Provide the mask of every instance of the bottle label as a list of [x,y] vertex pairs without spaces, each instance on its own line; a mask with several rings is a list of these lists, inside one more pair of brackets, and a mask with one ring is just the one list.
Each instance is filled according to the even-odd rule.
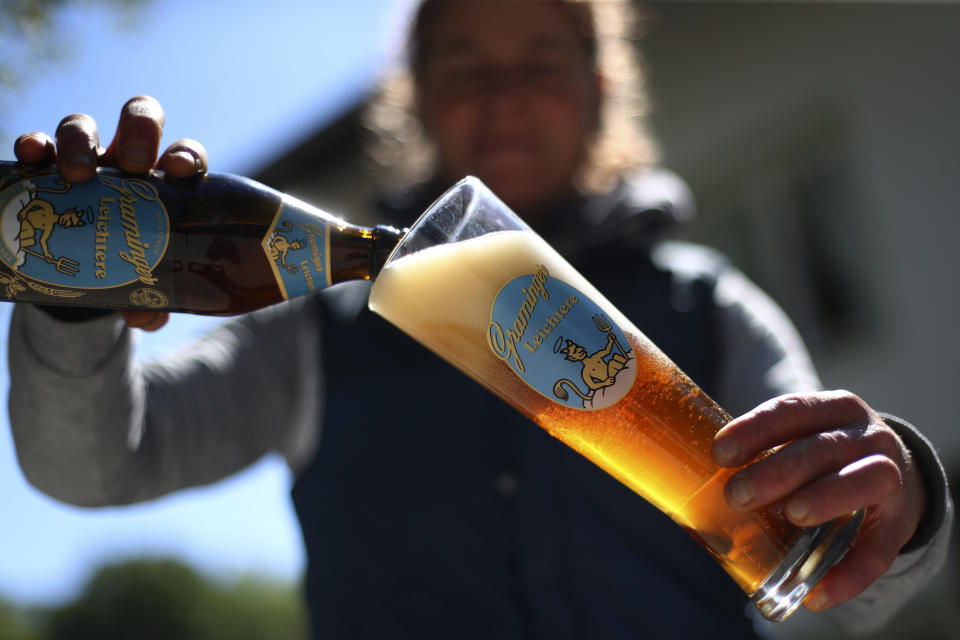
[[58,173],[47,173],[28,177],[0,190],[0,259],[17,275],[24,279],[5,283],[14,294],[25,286],[54,297],[75,298],[83,296],[83,290],[119,287],[139,282],[142,286],[133,293],[151,300],[155,306],[165,306],[167,300],[155,287],[159,281],[154,271],[166,252],[170,234],[167,212],[154,185],[142,179],[102,175],[84,183],[67,183]]
[[280,289],[286,300],[330,286],[329,263],[329,243],[328,224],[318,221],[316,215],[302,210],[308,206],[288,196],[284,196],[269,230],[262,243],[263,248],[268,256]]
[[495,354],[509,365],[526,384],[541,394],[570,408],[596,410],[611,406],[624,397],[631,388],[636,377],[635,357],[631,345],[622,330],[612,322],[599,306],[571,285],[550,276],[546,267],[540,265],[535,273],[513,279],[500,290],[493,305],[487,343]]

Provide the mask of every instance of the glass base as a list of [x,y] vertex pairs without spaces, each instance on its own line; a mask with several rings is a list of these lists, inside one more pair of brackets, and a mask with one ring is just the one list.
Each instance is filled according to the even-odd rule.
[[865,512],[861,510],[821,525],[805,529],[797,541],[777,567],[749,597],[764,618],[777,622],[782,621],[800,606],[803,600],[823,577],[844,555],[863,520]]

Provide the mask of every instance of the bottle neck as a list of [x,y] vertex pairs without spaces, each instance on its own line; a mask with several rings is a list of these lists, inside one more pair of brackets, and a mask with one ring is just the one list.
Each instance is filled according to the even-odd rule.
[[383,267],[390,253],[403,236],[404,232],[390,226],[379,226],[371,228],[350,225],[330,228],[330,285],[349,280],[370,280],[375,278]]
[[279,208],[266,237],[273,268],[286,298],[294,297],[348,280],[371,280],[378,274],[390,253],[402,236],[402,232],[385,226],[371,228],[351,224],[286,194],[282,194]]

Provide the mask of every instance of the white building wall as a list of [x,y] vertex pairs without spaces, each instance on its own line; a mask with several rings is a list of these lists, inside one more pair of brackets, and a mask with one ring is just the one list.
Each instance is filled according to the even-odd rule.
[[[664,162],[689,180],[699,202],[700,218],[687,235],[724,247],[796,317],[810,341],[826,386],[850,388],[876,406],[911,419],[933,438],[949,461],[960,465],[960,425],[952,403],[960,377],[960,341],[956,328],[960,305],[958,238],[960,234],[960,69],[960,6],[950,3],[806,3],[650,2],[644,46],[656,134],[662,145]],[[831,331],[805,315],[803,290],[811,284],[790,268],[810,246],[795,246],[796,205],[790,183],[813,166],[828,172],[839,182],[834,194],[843,205],[829,251],[862,294],[848,328],[825,337]]]

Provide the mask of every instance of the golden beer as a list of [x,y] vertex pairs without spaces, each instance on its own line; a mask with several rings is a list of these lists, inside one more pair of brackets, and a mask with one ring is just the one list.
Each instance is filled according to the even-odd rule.
[[[691,381],[675,365],[538,236],[529,231],[499,231],[461,242],[435,246],[389,262],[373,285],[370,307],[509,402],[512,406],[657,506],[702,543],[747,594],[755,591],[796,540],[800,532],[775,509],[742,513],[729,509],[722,496],[723,486],[734,470],[718,468],[711,460],[710,449],[714,435],[730,417]],[[527,385],[490,346],[486,338],[491,321],[491,307],[503,284],[514,278],[534,273],[542,266],[555,278],[565,282],[599,305],[605,315],[626,334],[635,356],[636,376],[628,394],[611,407],[593,410],[571,409]]]

